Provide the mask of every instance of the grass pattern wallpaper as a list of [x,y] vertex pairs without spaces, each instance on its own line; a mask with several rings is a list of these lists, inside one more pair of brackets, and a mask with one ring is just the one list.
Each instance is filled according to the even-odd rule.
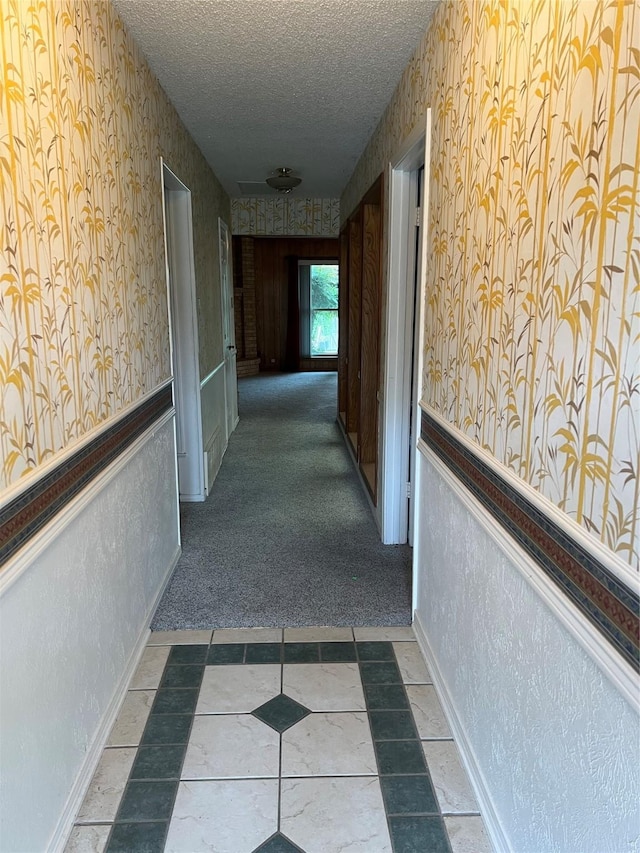
[[409,65],[341,200],[344,219],[399,144],[431,108],[433,120],[423,390],[423,402],[568,515],[628,565],[638,570],[640,555],[640,4],[635,0],[539,0],[443,3]]
[[230,221],[230,202],[109,3],[74,0],[0,0],[0,387],[0,493],[154,389],[171,375],[165,274],[160,156],[192,190],[195,265],[199,307],[202,376],[223,359],[217,241],[217,215]]
[[339,237],[340,213],[339,199],[325,198],[268,198],[252,197],[233,199],[231,203],[232,215],[232,231],[234,235],[253,236],[306,236]]

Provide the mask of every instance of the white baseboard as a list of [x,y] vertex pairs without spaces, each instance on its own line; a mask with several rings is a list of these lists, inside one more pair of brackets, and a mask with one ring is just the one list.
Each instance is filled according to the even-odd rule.
[[129,684],[147,644],[150,633],[149,625],[175,568],[181,553],[179,545],[170,562],[162,584],[145,617],[143,628],[111,700],[105,712],[74,783],[64,808],[47,848],[47,853],[63,853],[77,815],[99,762],[111,731],[126,695]]
[[418,644],[427,664],[436,691],[460,754],[462,762],[471,782],[489,838],[496,853],[511,853],[511,849],[503,832],[483,775],[454,705],[422,624],[418,613],[415,611],[413,625]]
[[222,426],[218,425],[214,430],[205,449],[204,454],[205,494],[208,495],[220,469],[228,444],[225,438]]
[[341,433],[348,453],[351,459],[357,476],[360,482],[362,490],[368,503],[379,533],[382,537],[382,526],[381,515],[378,509],[373,502],[369,488],[361,471],[357,459],[346,432],[339,418],[336,418],[336,423]]

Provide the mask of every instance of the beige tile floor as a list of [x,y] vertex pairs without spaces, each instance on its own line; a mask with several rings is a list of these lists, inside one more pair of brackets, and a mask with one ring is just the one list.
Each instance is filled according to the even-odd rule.
[[201,853],[343,853],[489,853],[491,848],[477,804],[427,668],[411,628],[325,628],[233,629],[153,633],[134,675],[67,844],[66,853]]

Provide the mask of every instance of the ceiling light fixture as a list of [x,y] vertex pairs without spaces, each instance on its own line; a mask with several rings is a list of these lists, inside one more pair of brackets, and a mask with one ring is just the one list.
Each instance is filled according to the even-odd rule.
[[281,167],[276,170],[276,174],[267,178],[266,183],[272,188],[281,193],[288,193],[301,183],[301,178],[295,177],[290,174],[292,170],[286,167]]

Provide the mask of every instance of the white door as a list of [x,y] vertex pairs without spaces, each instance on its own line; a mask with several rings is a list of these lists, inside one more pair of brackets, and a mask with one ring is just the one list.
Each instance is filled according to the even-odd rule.
[[176,412],[177,469],[180,501],[201,501],[205,499],[197,320],[195,306],[195,287],[191,209],[191,192],[163,163],[163,191],[164,197],[166,261],[173,374],[174,403]]
[[238,401],[236,364],[237,356],[235,341],[235,330],[233,284],[231,264],[231,239],[229,229],[226,223],[219,217],[219,250],[223,319],[224,364],[225,378],[226,424],[226,434],[227,440],[235,428],[238,422]]

